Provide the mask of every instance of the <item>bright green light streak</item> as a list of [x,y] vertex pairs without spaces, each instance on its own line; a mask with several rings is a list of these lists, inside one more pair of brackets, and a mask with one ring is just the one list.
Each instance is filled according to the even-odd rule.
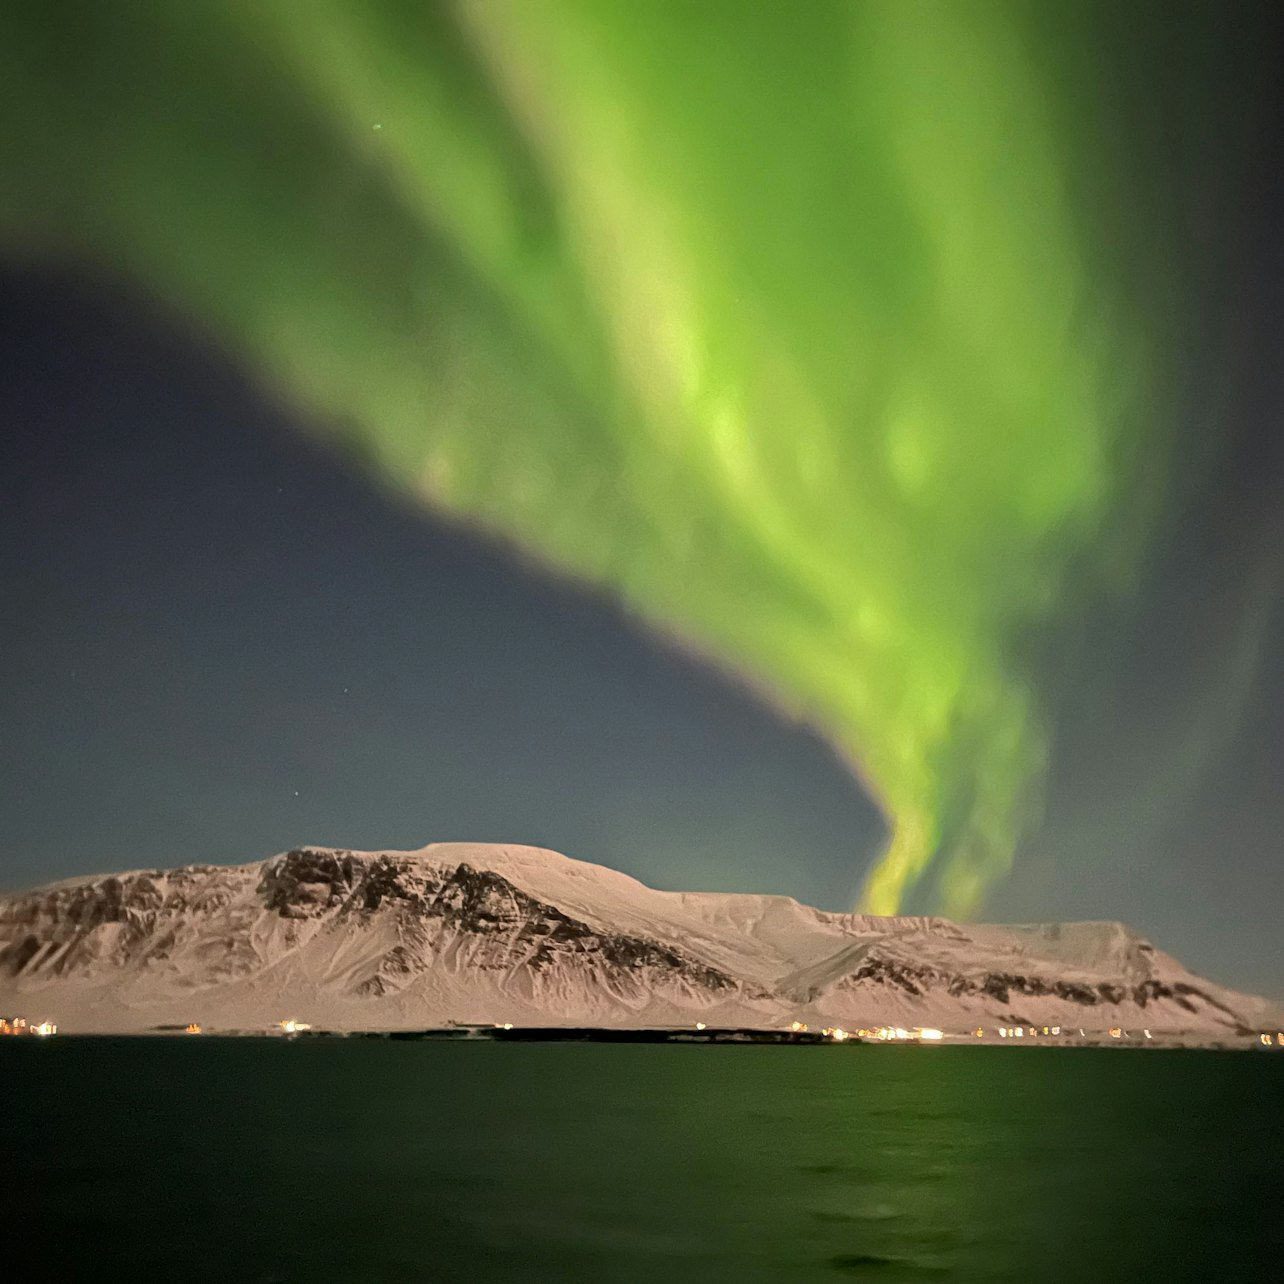
[[1153,384],[1146,338],[1107,278],[1069,196],[1071,167],[1097,142],[1069,147],[1026,9],[1002,4],[583,0],[480,0],[453,8],[370,0],[247,0],[208,10],[87,9],[54,39],[39,16],[6,17],[1,66],[30,120],[5,140],[0,232],[22,249],[76,246],[125,268],[208,324],[403,491],[512,540],[547,564],[612,589],[657,624],[749,675],[783,705],[820,726],[869,782],[892,819],[891,845],[865,882],[865,907],[891,913],[930,872],[945,909],[966,913],[1008,867],[1036,796],[1047,750],[1038,702],[1016,654],[1020,638],[1064,606],[1067,569],[1118,557],[1105,535],[1135,476]]

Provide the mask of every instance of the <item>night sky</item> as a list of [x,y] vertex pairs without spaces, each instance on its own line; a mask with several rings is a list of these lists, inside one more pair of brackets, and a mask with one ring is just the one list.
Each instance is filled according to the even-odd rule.
[[1283,46],[1273,6],[940,4],[628,4],[607,0],[440,5],[284,1],[168,11],[122,2],[0,15],[0,427],[2,876],[7,887],[131,865],[250,860],[303,841],[372,848],[457,839],[540,843],[668,887],[783,891],[813,903],[1017,919],[1124,918],[1217,980],[1282,995],[1280,838],[1284,825],[1284,370],[1284,117],[1274,80]]

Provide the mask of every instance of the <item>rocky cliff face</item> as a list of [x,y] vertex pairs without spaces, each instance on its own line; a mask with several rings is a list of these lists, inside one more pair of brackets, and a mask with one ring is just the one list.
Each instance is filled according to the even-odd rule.
[[377,998],[398,992],[434,969],[514,984],[530,993],[591,988],[602,998],[644,1004],[659,998],[698,1003],[741,994],[746,989],[733,977],[686,953],[678,943],[594,927],[525,891],[499,873],[462,862],[432,863],[393,853],[370,855],[301,847],[254,867],[191,866],[171,871],[141,872],[58,886],[0,900],[0,984],[29,992],[60,982],[81,983],[109,980],[192,991],[255,975],[296,954],[327,955],[324,979],[343,995]]
[[770,1026],[801,1020],[848,1024],[927,1024],[956,1030],[987,1022],[1104,1028],[1132,1024],[1210,1037],[1254,1026],[1265,1005],[1199,980],[1117,923],[973,928],[938,919],[880,919],[815,911],[784,898],[661,893],[607,870],[534,849],[440,844],[414,853],[369,853],[302,847],[249,867],[190,866],[68,882],[0,899],[0,1007],[58,1019],[64,1028],[129,1029],[175,1021],[253,1028],[290,1014],[340,1028],[426,1026],[449,1020],[681,1025],[692,1020]]
[[259,890],[269,911],[292,920],[325,920],[330,928],[359,934],[374,915],[392,916],[399,943],[384,955],[374,973],[359,984],[357,992],[382,995],[449,958],[453,966],[507,974],[521,969],[538,978],[584,972],[608,993],[641,997],[664,995],[692,997],[735,993],[737,980],[684,954],[679,947],[628,933],[600,931],[529,894],[498,873],[466,864],[435,866],[388,854],[363,859],[350,853],[297,849],[267,863]]

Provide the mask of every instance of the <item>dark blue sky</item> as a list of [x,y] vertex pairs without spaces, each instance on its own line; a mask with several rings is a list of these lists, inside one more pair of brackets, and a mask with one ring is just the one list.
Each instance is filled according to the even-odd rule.
[[15,271],[0,289],[0,415],[6,425],[0,551],[5,610],[0,858],[5,886],[140,864],[251,860],[302,841],[376,848],[457,839],[537,843],[608,864],[666,886],[787,890],[831,905],[846,905],[883,831],[881,817],[816,737],[775,717],[736,685],[649,637],[609,603],[523,567],[506,552],[436,523],[375,489],[349,462],[313,447],[220,359],[125,296]]

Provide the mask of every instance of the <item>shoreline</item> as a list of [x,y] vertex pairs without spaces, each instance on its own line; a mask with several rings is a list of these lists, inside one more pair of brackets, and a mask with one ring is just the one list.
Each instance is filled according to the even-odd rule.
[[1180,1034],[1166,1033],[1147,1036],[1092,1034],[1056,1037],[1039,1035],[1018,1039],[935,1032],[929,1037],[883,1037],[864,1031],[859,1033],[840,1030],[775,1030],[747,1027],[694,1028],[672,1027],[492,1026],[479,1024],[408,1029],[218,1028],[153,1027],[149,1029],[78,1031],[45,1036],[33,1034],[15,1036],[21,1043],[93,1039],[228,1039],[291,1042],[370,1040],[393,1042],[584,1043],[612,1044],[831,1047],[846,1045],[877,1046],[913,1045],[939,1047],[1034,1047],[1067,1049],[1180,1050],[1284,1052],[1284,1032],[1253,1032],[1225,1039],[1183,1038]]

